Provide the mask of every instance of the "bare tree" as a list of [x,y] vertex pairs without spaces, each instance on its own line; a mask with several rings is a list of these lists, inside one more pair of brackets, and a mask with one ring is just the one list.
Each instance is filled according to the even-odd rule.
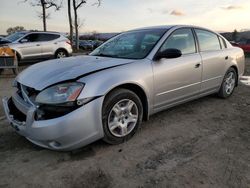
[[[79,31],[79,26],[81,26],[81,24],[79,24],[78,12],[77,14],[77,12],[80,7],[82,7],[82,5],[87,3],[87,0],[73,0],[73,4],[74,16],[74,25],[75,29],[76,45],[76,49],[78,52],[79,48],[79,36],[78,29]],[[92,5],[95,5],[100,6],[101,0],[97,0],[97,2]]]
[[43,22],[43,30],[46,31],[47,31],[47,28],[46,19],[49,18],[50,14],[48,12],[47,14],[47,9],[51,8],[52,6],[57,12],[62,6],[62,0],[24,0],[24,2],[28,2],[29,1],[32,6],[37,6],[42,7],[42,13],[38,16],[42,18]]
[[68,16],[69,20],[70,34],[69,38],[71,42],[72,45],[73,43],[73,25],[72,21],[71,8],[71,0],[67,0],[68,6]]
[[235,29],[232,34],[232,40],[236,42],[237,42],[238,38],[238,34],[239,34],[237,30]]
[[75,0],[73,0],[74,17],[74,25],[75,29],[76,45],[76,49],[78,52],[79,48],[79,37],[78,28],[79,30],[78,26],[79,28],[78,21],[78,16],[77,11],[82,5],[86,3],[86,1],[84,0],[79,0],[81,1]]

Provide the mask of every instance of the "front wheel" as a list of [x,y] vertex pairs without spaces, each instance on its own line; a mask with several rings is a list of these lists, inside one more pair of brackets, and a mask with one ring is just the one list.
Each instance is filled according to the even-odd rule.
[[231,96],[235,88],[237,80],[237,74],[234,68],[230,68],[227,72],[224,78],[220,89],[218,94],[219,96],[219,97],[223,98],[227,98]]
[[143,107],[141,102],[138,96],[133,92],[129,90],[125,89],[116,89],[106,96],[104,101],[102,115],[102,119],[104,131],[104,141],[110,144],[119,144],[124,142],[131,138],[135,133],[138,129],[142,121],[143,113]]

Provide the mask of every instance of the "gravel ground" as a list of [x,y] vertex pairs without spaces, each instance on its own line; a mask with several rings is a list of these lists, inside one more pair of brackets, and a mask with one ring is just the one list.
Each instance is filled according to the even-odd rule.
[[[71,152],[56,152],[43,149],[33,145],[24,138],[15,133],[4,118],[0,118],[0,187],[88,187],[190,187],[205,188],[209,187],[216,188],[250,188],[250,86],[239,85],[233,96],[226,100],[220,99],[215,96],[210,96],[178,106],[152,116],[149,121],[144,122],[139,132],[129,142],[119,145],[111,146],[99,141],[77,151]],[[0,77],[0,98],[11,93],[11,83],[14,77],[6,70]],[[250,75],[250,59],[248,59],[246,75]],[[0,104],[0,116],[4,115]]]

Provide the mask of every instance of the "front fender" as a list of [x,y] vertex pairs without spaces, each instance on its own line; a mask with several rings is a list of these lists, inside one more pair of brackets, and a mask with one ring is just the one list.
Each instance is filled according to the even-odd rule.
[[78,81],[85,83],[85,86],[78,98],[79,99],[89,98],[99,96],[104,96],[108,93],[113,89],[121,85],[126,84],[133,84],[138,86],[143,89],[147,97],[149,110],[153,103],[153,74],[152,68],[150,60],[144,59],[145,60],[138,61],[134,63],[124,65],[100,71],[79,79]]

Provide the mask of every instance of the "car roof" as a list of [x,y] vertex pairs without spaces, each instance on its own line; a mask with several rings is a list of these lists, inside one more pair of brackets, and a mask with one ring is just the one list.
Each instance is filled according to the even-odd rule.
[[27,34],[30,33],[40,33],[53,34],[60,34],[62,33],[51,31],[21,31],[16,33],[20,33]]
[[132,31],[147,30],[162,29],[168,30],[172,28],[188,27],[194,28],[198,28],[207,30],[212,31],[209,29],[197,26],[191,25],[164,25],[160,26],[156,26],[144,27],[131,30],[128,31]]

